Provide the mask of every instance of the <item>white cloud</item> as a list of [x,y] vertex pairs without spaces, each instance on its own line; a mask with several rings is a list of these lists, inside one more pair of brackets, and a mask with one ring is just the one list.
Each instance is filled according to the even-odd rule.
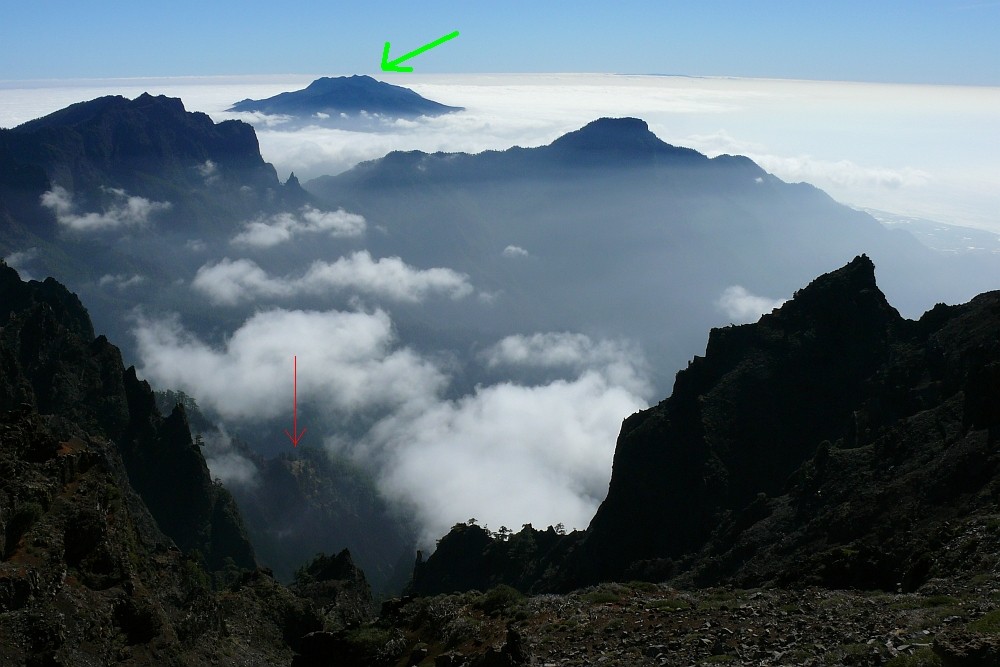
[[219,479],[227,486],[235,485],[252,486],[258,483],[258,470],[253,461],[241,454],[232,447],[232,440],[225,428],[221,426],[216,429],[201,434],[204,442],[203,451],[209,471],[213,478]]
[[[624,354],[628,346],[594,342],[574,334],[552,334],[494,346],[497,364],[565,366],[565,377],[534,386],[502,382],[454,399],[445,398],[449,377],[441,365],[397,343],[386,312],[315,312],[274,310],[253,315],[222,344],[212,346],[192,336],[174,319],[138,318],[135,329],[143,375],[157,385],[176,387],[197,398],[202,406],[228,420],[251,422],[289,418],[291,356],[298,355],[299,424],[308,427],[307,439],[321,440],[328,448],[349,454],[373,470],[384,495],[412,509],[420,523],[422,541],[429,546],[454,523],[474,515],[492,527],[564,523],[571,527],[585,527],[606,493],[616,439],[623,417],[647,405],[645,398],[619,383],[609,358]],[[255,472],[250,462],[212,442],[207,454],[212,473],[229,481],[252,482]],[[638,379],[642,373],[635,370],[622,375]]]
[[515,367],[570,370],[577,373],[597,369],[614,385],[623,387],[637,395],[648,395],[651,389],[646,378],[646,370],[641,351],[637,346],[618,340],[605,340],[595,341],[583,334],[568,332],[548,332],[529,335],[513,335],[506,337],[486,350],[482,356],[490,368]]
[[207,249],[207,244],[203,240],[199,239],[191,239],[185,242],[185,246],[189,251],[201,253]]
[[509,245],[501,252],[504,257],[514,258],[525,257],[529,256],[529,252],[520,246],[513,245]]
[[383,312],[319,312],[276,309],[254,314],[218,348],[203,342],[185,330],[177,318],[151,319],[139,315],[133,330],[142,364],[141,373],[157,385],[179,388],[226,419],[255,421],[288,416],[289,406],[284,399],[290,390],[293,355],[298,357],[298,393],[301,407],[308,402],[323,404],[324,415],[361,413],[373,409],[390,410],[437,394],[446,379],[436,367],[407,348],[397,348],[389,316]]
[[563,522],[571,527],[586,527],[607,491],[616,439],[623,417],[648,405],[644,400],[595,371],[587,371],[575,379],[554,381],[540,386],[526,386],[509,383],[477,388],[474,393],[454,401],[439,401],[417,411],[398,413],[375,425],[366,442],[384,462],[380,477],[382,493],[413,508],[422,526],[422,542],[429,546],[456,522],[474,516],[496,528],[501,525],[518,526],[527,521],[542,526]]
[[63,187],[56,185],[41,197],[41,204],[54,212],[60,225],[75,231],[86,232],[126,227],[142,227],[147,225],[152,215],[170,208],[171,204],[167,202],[156,202],[137,196],[130,196],[124,190],[115,188],[101,188],[111,195],[112,201],[103,212],[77,213],[72,194]]
[[105,274],[99,279],[98,283],[100,287],[105,287],[110,286],[115,288],[120,291],[140,284],[145,282],[145,277],[135,274],[128,276],[124,274]]
[[786,157],[764,154],[749,154],[751,158],[766,170],[789,182],[805,181],[820,187],[826,187],[830,184],[844,188],[873,187],[891,189],[921,187],[931,182],[932,178],[928,172],[910,167],[894,168],[875,166],[861,166],[850,160],[823,160],[806,155]]
[[203,163],[196,166],[196,169],[203,179],[206,185],[211,185],[219,181],[218,166],[214,161],[208,159]]
[[365,234],[366,222],[363,216],[346,212],[342,209],[333,212],[320,210],[307,205],[298,214],[282,213],[244,223],[244,229],[232,239],[232,244],[262,248],[271,247],[291,240],[294,236],[310,233],[325,233],[334,238],[355,238]]
[[231,260],[227,258],[200,267],[191,285],[216,304],[229,305],[258,298],[275,298],[306,294],[319,294],[329,290],[353,292],[403,302],[419,302],[434,294],[442,294],[458,300],[473,292],[467,276],[446,268],[417,269],[406,264],[398,257],[373,259],[368,251],[360,251],[332,262],[316,261],[299,277],[272,277],[255,262],[245,259]]
[[24,250],[14,252],[3,258],[5,263],[10,267],[16,270],[23,280],[33,280],[26,269],[26,265],[34,261],[39,256],[39,249],[36,247],[30,247]]
[[717,307],[735,322],[742,323],[756,321],[763,314],[768,313],[782,305],[785,301],[754,295],[740,285],[733,285],[724,290],[716,303]]

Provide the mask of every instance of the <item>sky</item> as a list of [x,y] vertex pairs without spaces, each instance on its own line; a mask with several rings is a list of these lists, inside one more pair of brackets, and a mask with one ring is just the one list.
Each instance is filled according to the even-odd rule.
[[614,3],[534,2],[427,1],[416,3],[331,2],[286,4],[256,0],[207,2],[180,0],[170,3],[48,0],[30,3],[6,3],[0,25],[0,80],[303,73],[377,73],[384,41],[393,43],[393,57],[457,30],[461,36],[411,61],[418,73],[529,72],[601,72],[912,83],[1000,85],[1000,63],[995,44],[1000,21],[1000,2],[987,0],[922,1],[918,0],[807,2],[796,0],[619,1]]

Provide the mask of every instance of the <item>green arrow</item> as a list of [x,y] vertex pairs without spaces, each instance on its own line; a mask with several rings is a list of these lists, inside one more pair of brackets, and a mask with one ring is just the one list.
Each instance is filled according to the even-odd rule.
[[412,72],[413,68],[409,66],[400,66],[401,63],[414,57],[458,36],[459,32],[455,31],[420,47],[402,56],[389,61],[390,42],[385,42],[381,62],[381,67],[382,71],[408,72]]

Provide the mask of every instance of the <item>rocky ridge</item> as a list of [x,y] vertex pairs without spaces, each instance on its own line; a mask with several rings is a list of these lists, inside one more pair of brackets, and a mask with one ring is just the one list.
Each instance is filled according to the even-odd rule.
[[200,449],[193,443],[183,407],[178,406],[166,418],[159,415],[150,386],[122,365],[120,352],[103,337],[94,338],[90,319],[77,298],[54,280],[22,282],[15,271],[0,262],[0,302],[5,306],[0,328],[0,663],[15,665],[100,665],[289,664],[308,632],[340,632],[367,619],[372,604],[367,583],[346,551],[331,560],[321,556],[306,572],[300,595],[277,583],[269,571],[258,569],[232,496],[211,479]]
[[[608,495],[587,531],[556,539],[532,555],[497,544],[516,540],[489,534],[461,549],[441,549],[419,566],[414,582],[424,594],[450,592],[457,585],[439,574],[454,571],[450,563],[463,563],[466,571],[489,561],[491,577],[474,583],[481,589],[503,583],[536,592],[568,590],[605,581],[640,579],[698,585],[853,587],[889,591],[918,589],[929,580],[983,572],[994,560],[986,545],[957,554],[952,547],[958,525],[993,518],[998,490],[997,417],[1000,413],[1000,292],[986,293],[961,306],[937,306],[915,322],[901,318],[877,288],[872,261],[862,255],[841,269],[820,277],[758,323],[712,330],[705,354],[678,373],[672,397],[623,421]],[[440,544],[459,544],[458,528]]]

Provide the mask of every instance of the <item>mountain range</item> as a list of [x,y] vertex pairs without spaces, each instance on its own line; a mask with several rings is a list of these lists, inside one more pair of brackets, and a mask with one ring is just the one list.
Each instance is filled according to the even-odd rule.
[[[475,488],[492,485],[507,506],[540,490],[598,510],[587,532],[523,528],[498,540],[485,526],[462,524],[417,563],[410,590],[423,594],[508,584],[525,591],[561,591],[613,579],[671,580],[678,584],[811,585],[918,589],[939,575],[981,568],[989,541],[958,559],[944,547],[987,521],[995,408],[994,294],[967,301],[1000,280],[990,255],[945,256],[804,184],[785,183],[742,156],[707,156],[660,141],[639,118],[599,119],[544,146],[469,154],[395,152],[332,177],[282,183],[261,156],[252,126],[187,112],[180,100],[145,95],[87,101],[0,134],[0,251],[23,273],[57,276],[80,300],[52,280],[23,284],[5,267],[4,400],[14,430],[38,442],[109,453],[98,482],[118,486],[151,559],[160,543],[183,550],[149,568],[194,561],[211,580],[284,591],[266,575],[234,580],[260,561],[289,584],[315,552],[337,553],[347,546],[379,592],[393,592],[409,574],[416,541],[431,542],[461,515],[477,515]],[[289,322],[322,363],[300,369],[311,386],[299,405],[310,426],[305,446],[288,452],[286,412],[270,413],[286,392]],[[565,434],[600,440],[609,456],[619,414],[611,424],[561,423],[624,404],[635,410],[670,392],[671,398],[626,419],[616,447],[609,494],[604,460],[590,450],[564,472]],[[272,646],[286,658],[313,621],[285,592],[272,592],[292,617],[311,619]],[[18,445],[11,466],[54,466],[59,456]],[[150,385],[193,395],[202,410],[157,403]],[[68,431],[14,415],[21,404],[76,425]],[[26,518],[49,510],[30,487],[17,489]],[[97,583],[107,563],[79,558]],[[58,536],[69,524],[42,520]],[[858,255],[848,266],[801,285]]]

